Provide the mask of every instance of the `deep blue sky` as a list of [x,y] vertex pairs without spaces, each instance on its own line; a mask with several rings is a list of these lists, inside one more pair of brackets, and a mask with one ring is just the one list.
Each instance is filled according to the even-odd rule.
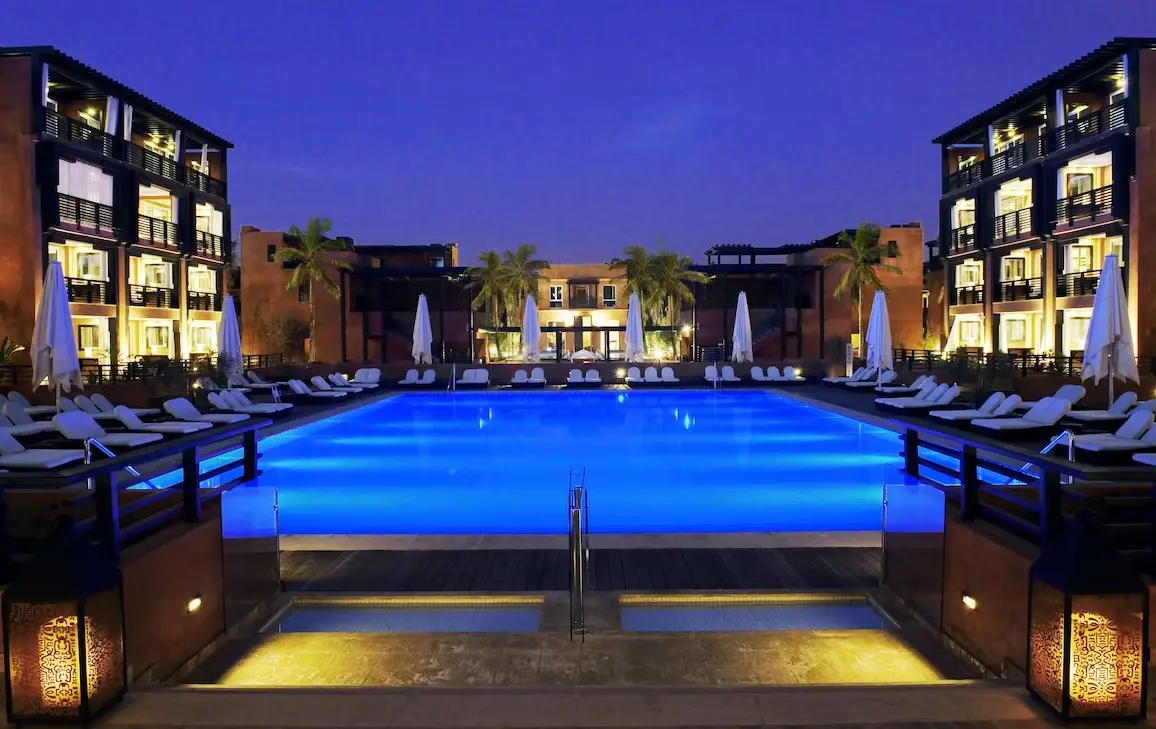
[[234,141],[229,177],[234,221],[273,230],[318,214],[334,218],[336,231],[366,243],[458,242],[471,263],[482,249],[532,242],[555,261],[602,261],[631,243],[657,241],[696,257],[713,243],[775,244],[810,240],[867,219],[885,223],[923,221],[928,237],[935,235],[940,166],[931,138],[1117,35],[1156,35],[1156,3],[1151,0],[1008,0],[994,4],[917,0],[572,0],[203,0],[158,13],[156,2],[41,0],[28,12],[4,14],[0,45],[52,44]]

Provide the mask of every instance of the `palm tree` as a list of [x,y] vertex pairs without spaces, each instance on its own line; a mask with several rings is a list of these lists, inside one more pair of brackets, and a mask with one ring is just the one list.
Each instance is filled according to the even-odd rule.
[[647,302],[651,299],[655,286],[652,266],[653,258],[642,245],[630,245],[624,251],[625,256],[621,258],[616,257],[610,260],[608,265],[613,270],[623,272],[615,279],[623,283],[623,296],[628,298],[632,294],[637,293],[641,302]]
[[658,311],[657,321],[662,316],[662,312],[666,312],[666,324],[674,326],[677,322],[684,304],[694,304],[695,298],[688,283],[707,283],[710,277],[692,269],[693,261],[689,256],[680,256],[672,252],[662,252],[651,257],[651,274],[654,285],[655,306]]
[[862,294],[865,289],[888,291],[878,275],[880,271],[893,274],[902,274],[901,268],[883,261],[884,256],[893,257],[898,255],[897,247],[891,245],[883,246],[879,245],[880,227],[873,223],[865,222],[860,224],[853,235],[845,231],[839,235],[839,244],[847,249],[831,253],[824,257],[821,262],[826,267],[842,263],[847,266],[833,293],[839,299],[849,294],[856,308],[857,322],[857,333],[862,337],[863,326],[862,317]]
[[340,297],[340,288],[330,272],[330,266],[345,270],[352,270],[352,266],[345,260],[333,260],[330,254],[353,250],[348,238],[331,238],[327,235],[332,227],[332,221],[327,218],[314,217],[307,222],[304,231],[294,225],[290,227],[289,234],[295,242],[277,250],[274,259],[278,262],[294,265],[293,272],[285,288],[291,291],[299,290],[303,276],[307,286],[310,318],[309,327],[309,361],[316,361],[316,310],[313,284],[318,283],[334,298]]
[[529,244],[520,244],[515,251],[506,250],[504,255],[502,276],[506,290],[517,307],[519,323],[524,312],[526,298],[529,293],[537,296],[543,272],[550,268],[550,263],[543,259],[535,259],[536,246]]
[[498,326],[500,311],[507,308],[509,293],[505,285],[505,279],[501,256],[495,250],[481,253],[479,259],[482,265],[469,268],[467,272],[469,279],[468,288],[479,290],[471,305],[474,310],[487,309],[488,325]]

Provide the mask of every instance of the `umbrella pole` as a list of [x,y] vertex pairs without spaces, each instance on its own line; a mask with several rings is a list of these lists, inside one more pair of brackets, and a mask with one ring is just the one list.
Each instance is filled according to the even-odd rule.
[[1108,386],[1108,407],[1110,408],[1114,400],[1114,375],[1115,359],[1110,348],[1107,356],[1109,365],[1108,370],[1109,381]]

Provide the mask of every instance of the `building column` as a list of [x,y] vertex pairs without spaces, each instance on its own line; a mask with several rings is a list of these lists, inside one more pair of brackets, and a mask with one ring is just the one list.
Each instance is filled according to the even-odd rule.
[[724,352],[725,355],[725,344],[727,340],[727,328],[729,308],[728,289],[728,278],[725,273],[721,275],[723,287],[723,309],[721,334]]
[[1043,312],[1041,324],[1042,348],[1045,353],[1050,349],[1055,354],[1058,342],[1055,336],[1056,308],[1056,284],[1058,273],[1057,244],[1049,237],[1044,237],[1041,252],[1041,272],[1042,280]]
[[[121,349],[127,357],[129,342],[129,304],[128,285],[129,269],[128,252],[126,247],[122,245],[117,247],[110,257],[115,259],[113,284],[116,288],[116,320],[110,330],[110,362],[116,365],[121,363]],[[111,335],[114,328],[116,336]]]
[[787,295],[786,277],[781,270],[777,275],[779,288],[778,299],[778,322],[780,345],[780,361],[785,360],[786,356],[786,343],[785,338],[786,334],[785,317]]
[[990,250],[984,252],[983,291],[983,350],[988,353],[996,351],[996,343],[993,336],[995,327],[993,299],[998,277],[993,264],[995,259],[993,254]]
[[389,309],[387,297],[388,293],[385,278],[381,276],[381,323],[379,331],[380,353],[380,360],[382,364],[388,363],[388,352],[387,341],[388,333],[387,321],[389,314]]
[[793,277],[793,294],[795,302],[796,322],[796,357],[802,360],[803,354],[802,308],[800,300],[801,286],[801,278],[800,273],[796,270]]
[[444,363],[446,353],[444,323],[445,295],[445,276],[439,278],[439,293],[438,310],[439,336],[441,352],[441,359]]
[[819,334],[819,359],[827,359],[827,354],[825,346],[825,268],[820,268],[818,272],[818,302]]
[[691,361],[694,361],[697,354],[697,336],[698,326],[697,317],[699,305],[699,300],[701,293],[698,282],[694,282],[692,292],[694,296],[694,301],[692,305],[692,321],[691,325],[692,329],[691,334]]
[[180,336],[177,343],[177,359],[187,359],[191,357],[191,351],[182,351],[191,344],[191,328],[188,311],[187,260],[182,258],[176,263],[174,285],[178,303],[178,316]]
[[345,269],[339,268],[339,292],[340,330],[340,351],[341,361],[343,364],[347,362],[347,347],[346,324],[347,320],[346,309],[347,305],[346,282],[346,273]]

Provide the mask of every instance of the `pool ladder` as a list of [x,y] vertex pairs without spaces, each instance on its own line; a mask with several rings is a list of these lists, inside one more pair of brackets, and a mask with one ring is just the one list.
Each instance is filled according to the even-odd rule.
[[[1070,429],[1066,429],[1058,435],[1053,438],[1041,449],[1040,453],[1045,455],[1049,454],[1066,440],[1067,442],[1067,460],[1074,463],[1074,432]],[[1018,469],[1018,473],[1027,474],[1032,467],[1032,464],[1028,463]],[[1001,485],[1007,485],[1018,479],[1009,476]],[[1067,483],[1071,483],[1072,477],[1065,474],[1062,478],[1062,482]]]
[[[570,562],[570,582],[569,589],[570,611],[570,637],[572,641],[576,635],[584,637],[588,630],[586,625],[584,604],[586,580],[590,552],[589,545],[588,494],[585,483],[585,469],[578,475],[571,469],[568,499],[568,542]],[[574,484],[576,475],[578,483]]]

